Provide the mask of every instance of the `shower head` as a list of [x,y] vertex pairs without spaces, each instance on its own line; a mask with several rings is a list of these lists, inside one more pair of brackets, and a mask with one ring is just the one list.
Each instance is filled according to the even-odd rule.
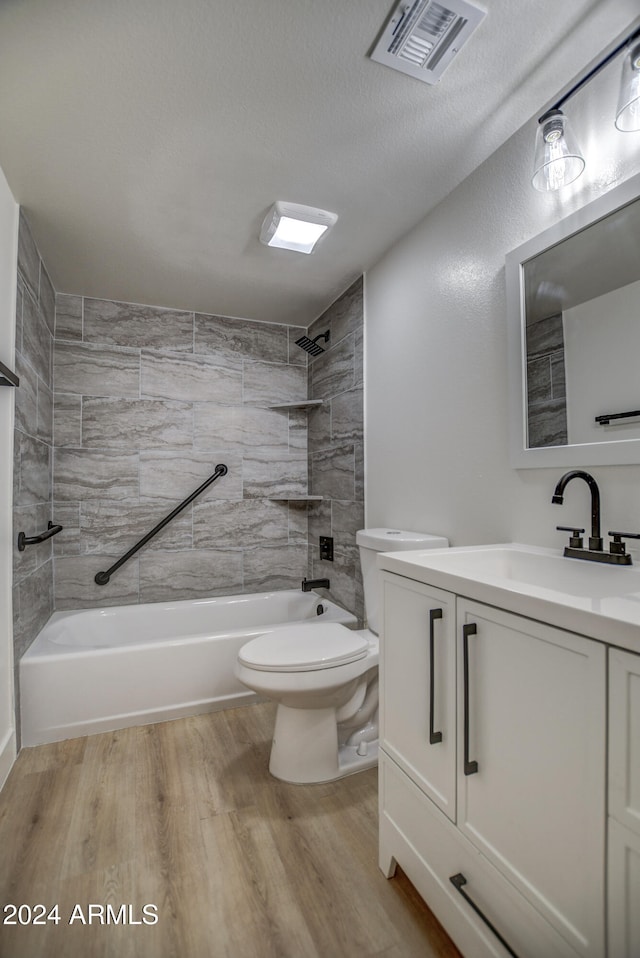
[[326,332],[318,335],[313,340],[306,336],[306,335],[296,340],[296,344],[313,356],[316,356],[325,351],[325,347],[318,345],[318,340],[323,339],[327,345],[330,338],[330,332],[329,328]]

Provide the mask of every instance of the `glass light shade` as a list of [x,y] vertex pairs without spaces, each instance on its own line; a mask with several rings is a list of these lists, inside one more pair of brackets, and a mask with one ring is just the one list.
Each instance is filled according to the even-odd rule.
[[540,119],[537,131],[532,186],[541,191],[553,191],[562,188],[575,180],[584,171],[585,161],[570,128],[567,118],[560,110],[551,110]]
[[620,91],[616,115],[615,125],[618,130],[625,132],[640,131],[640,44],[636,43],[626,54],[624,58],[622,70]]
[[283,216],[280,220],[273,235],[267,245],[282,248],[292,249],[303,252],[310,253],[318,239],[328,229],[327,225],[311,223],[289,217]]

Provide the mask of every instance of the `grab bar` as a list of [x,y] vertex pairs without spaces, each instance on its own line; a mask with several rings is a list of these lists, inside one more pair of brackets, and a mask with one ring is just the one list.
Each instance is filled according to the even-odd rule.
[[50,520],[48,523],[47,530],[39,535],[29,537],[28,538],[24,532],[19,532],[17,540],[18,551],[24,551],[27,545],[31,545],[40,543],[48,539],[62,531],[63,527],[60,525],[56,525]]
[[0,362],[0,386],[6,386],[19,387],[19,377],[7,367],[4,363]]
[[99,585],[106,585],[109,581],[112,574],[117,570],[176,516],[211,484],[217,479],[227,474],[228,470],[225,464],[217,464],[214,473],[189,496],[185,499],[169,514],[108,569],[97,573],[94,578],[95,582]]

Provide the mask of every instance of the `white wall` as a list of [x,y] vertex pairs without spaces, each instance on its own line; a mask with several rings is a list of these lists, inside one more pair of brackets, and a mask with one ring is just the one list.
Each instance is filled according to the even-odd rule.
[[[563,508],[551,504],[552,490],[563,469],[512,470],[508,458],[508,404],[504,254],[638,171],[640,167],[640,133],[619,134],[612,125],[618,69],[615,63],[572,99],[566,108],[587,154],[588,169],[576,183],[557,194],[539,194],[530,184],[536,118],[530,121],[451,194],[367,274],[365,289],[365,352],[366,518],[368,526],[389,525],[446,535],[454,545],[513,540],[552,546],[562,545],[566,534],[555,532],[556,524],[589,523],[588,487],[580,482],[568,490]],[[601,486],[604,531],[615,527],[640,532],[640,466],[597,467],[591,470]]]
[[[12,513],[14,388],[0,386],[0,788],[4,782],[16,756],[16,746],[13,698],[12,604],[12,566],[13,544]],[[18,208],[0,169],[0,359],[10,370],[14,368],[18,218]]]
[[635,282],[566,310],[563,314],[568,437],[572,443],[587,443],[640,438],[640,427],[636,419],[618,421],[616,425],[605,427],[595,422],[595,417],[603,414],[639,410],[640,406],[638,359],[640,355],[640,323],[638,319],[640,299],[640,282]]

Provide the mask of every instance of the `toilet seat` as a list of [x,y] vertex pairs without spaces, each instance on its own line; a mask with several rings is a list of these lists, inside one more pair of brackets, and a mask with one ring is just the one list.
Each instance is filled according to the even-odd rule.
[[270,672],[305,672],[337,667],[362,659],[367,655],[369,644],[365,636],[336,623],[314,624],[274,630],[252,640],[242,647],[238,656],[240,663],[251,669]]

